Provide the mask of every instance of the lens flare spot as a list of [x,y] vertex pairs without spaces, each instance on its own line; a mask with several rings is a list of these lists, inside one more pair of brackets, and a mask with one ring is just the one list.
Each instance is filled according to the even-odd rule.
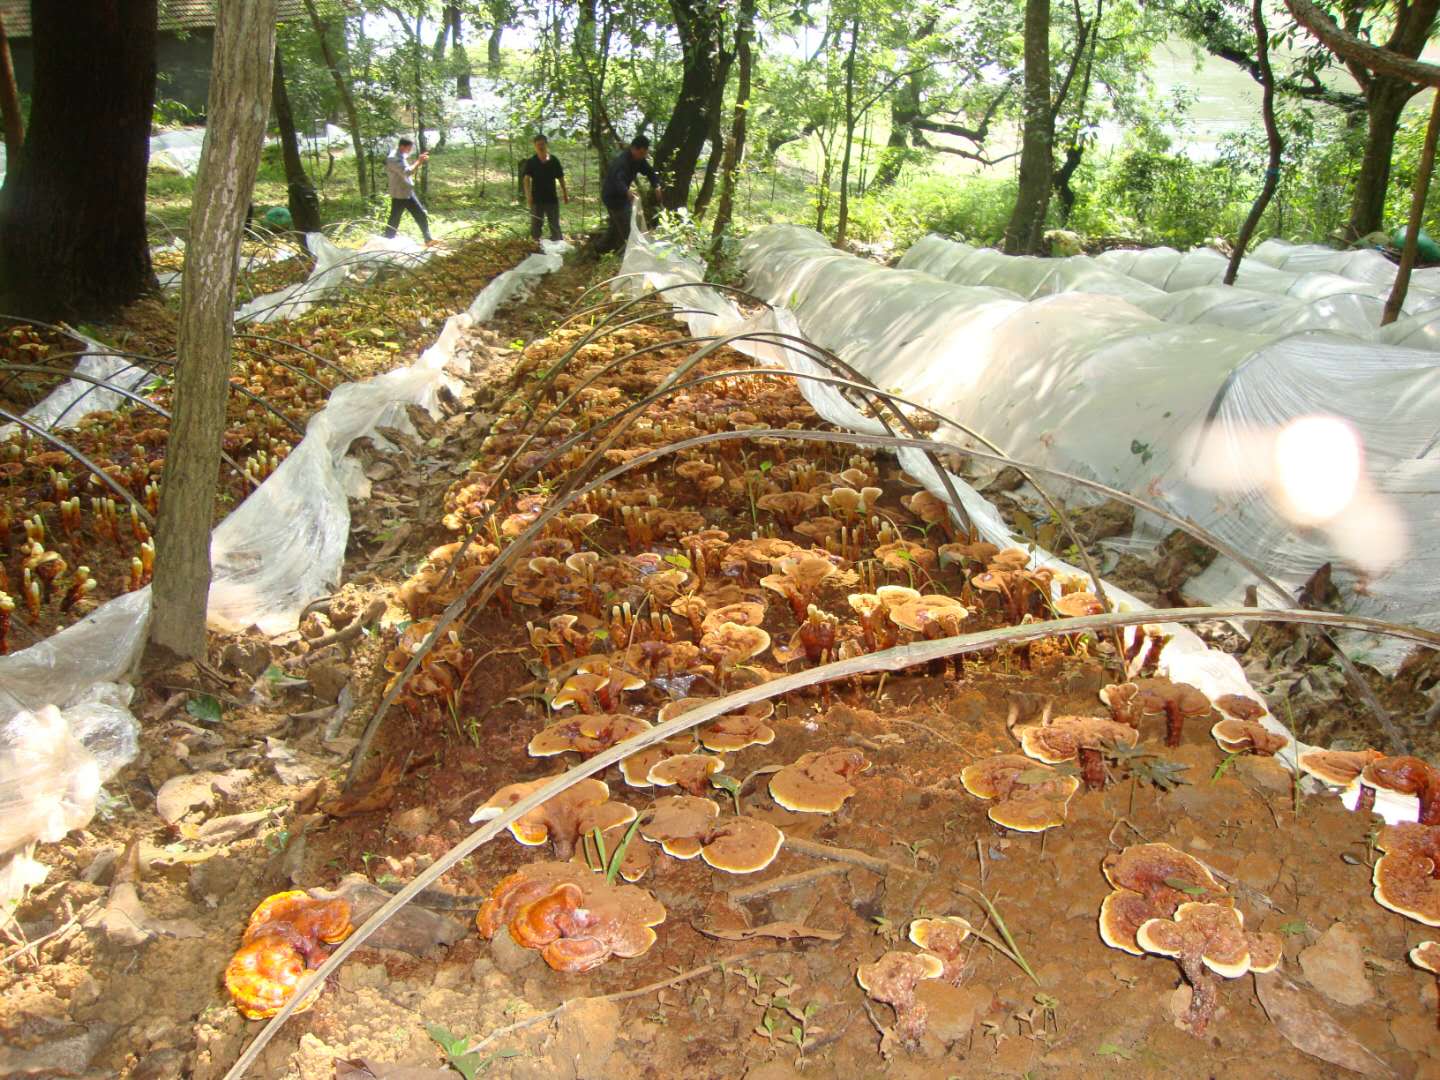
[[1276,436],[1273,453],[1276,480],[1289,516],[1299,524],[1318,525],[1333,519],[1349,506],[1356,494],[1361,479],[1363,451],[1358,435],[1350,424],[1334,417],[1308,416],[1289,422]]

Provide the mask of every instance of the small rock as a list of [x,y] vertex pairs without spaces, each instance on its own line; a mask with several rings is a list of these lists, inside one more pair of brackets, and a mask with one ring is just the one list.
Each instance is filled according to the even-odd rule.
[[389,822],[389,831],[400,837],[415,839],[425,836],[432,830],[436,817],[435,811],[430,807],[422,804],[392,816]]
[[1363,1004],[1373,999],[1374,991],[1367,978],[1361,944],[1357,936],[1342,923],[1334,923],[1320,938],[1316,944],[1300,952],[1299,963],[1311,985],[1325,996],[1342,1005],[1353,1006]]
[[221,652],[221,666],[242,673],[252,679],[258,678],[270,667],[273,658],[270,649],[262,642],[240,642],[227,645]]
[[501,928],[490,941],[491,958],[498,970],[506,974],[514,975],[532,969],[543,962],[537,951],[524,948],[515,943],[506,929]]
[[336,702],[342,690],[348,685],[352,675],[352,669],[348,665],[331,661],[319,661],[306,668],[306,674],[316,698],[327,703]]
[[24,1049],[8,1043],[0,1045],[0,1076],[15,1078],[61,1075],[76,1076],[86,1072],[90,1063],[110,1037],[115,1028],[111,1025],[95,1024],[87,1026],[71,1025],[60,1029],[38,1044]]
[[916,990],[916,997],[928,1010],[927,1029],[945,1043],[953,1043],[968,1036],[978,1016],[988,1011],[994,996],[988,987],[973,984],[959,989],[939,980],[927,980],[920,983]]
[[85,868],[82,874],[82,880],[93,884],[107,885],[111,879],[119,853],[116,849],[106,848],[100,850]]

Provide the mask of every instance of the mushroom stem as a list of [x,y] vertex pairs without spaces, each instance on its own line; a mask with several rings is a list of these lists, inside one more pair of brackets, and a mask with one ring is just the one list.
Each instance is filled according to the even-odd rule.
[[1078,757],[1083,781],[1089,790],[1100,790],[1104,788],[1106,780],[1105,768],[1103,756],[1098,747],[1081,746],[1078,751]]
[[1161,651],[1168,640],[1165,635],[1155,632],[1148,636],[1147,648],[1139,670],[1142,675],[1149,671],[1157,671]]
[[1142,627],[1136,627],[1131,639],[1124,652],[1124,666],[1127,672],[1131,663],[1139,653],[1145,643],[1147,635]]
[[1218,992],[1215,982],[1207,973],[1199,956],[1186,952],[1179,957],[1179,964],[1185,978],[1192,988],[1191,1002],[1183,1021],[1196,1036],[1203,1036],[1218,1002]]
[[1375,799],[1375,788],[1361,783],[1360,790],[1355,809],[1357,813],[1367,815],[1373,812]]
[[1184,718],[1180,710],[1179,701],[1172,696],[1165,701],[1166,725],[1166,731],[1165,746],[1170,747],[1179,747],[1182,738]]

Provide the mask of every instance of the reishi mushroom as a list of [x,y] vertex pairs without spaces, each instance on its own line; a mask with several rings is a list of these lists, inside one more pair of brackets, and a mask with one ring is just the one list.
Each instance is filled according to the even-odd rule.
[[1134,746],[1138,740],[1138,732],[1128,725],[1107,718],[1065,715],[1051,718],[1046,724],[1016,725],[1012,732],[1020,742],[1023,752],[1029,757],[1053,766],[1078,760],[1083,780],[1088,788],[1095,790],[1104,788],[1106,775],[1102,749],[1108,745]]
[[784,833],[772,824],[746,815],[725,820],[710,831],[700,852],[704,861],[713,868],[734,874],[746,874],[763,870],[774,861],[784,841]]
[[1404,823],[1384,827],[1374,843],[1383,853],[1376,862],[1372,874],[1375,900],[1383,907],[1429,926],[1440,926],[1440,867],[1440,827],[1413,823]]
[[667,855],[684,860],[692,859],[698,855],[719,814],[719,806],[711,800],[692,796],[681,795],[664,797],[657,800],[643,818],[638,828],[640,834],[645,840],[660,844]]
[[1102,864],[1103,873],[1114,889],[1102,903],[1099,918],[1099,933],[1106,945],[1137,956],[1144,952],[1136,940],[1136,933],[1143,923],[1154,918],[1169,918],[1185,901],[1197,899],[1210,903],[1229,903],[1225,888],[1203,863],[1164,842],[1134,845],[1106,857]]
[[591,871],[574,863],[531,863],[499,882],[476,916],[477,929],[488,941],[503,927],[507,927],[516,944],[540,951],[547,964],[557,971],[580,972],[591,970],[613,955],[624,959],[644,954],[657,939],[653,928],[665,921],[665,908],[648,892],[634,885],[611,886]]
[[944,973],[944,965],[940,957],[927,953],[913,953],[889,951],[875,963],[860,966],[857,971],[857,982],[872,1000],[893,1006],[896,1014],[895,1032],[901,1043],[909,1049],[917,1046],[924,1031],[927,1018],[926,1006],[916,999],[916,986],[923,980],[940,978]]
[[[602,781],[588,777],[531,810],[510,824],[509,830],[518,842],[527,846],[538,846],[550,841],[557,859],[569,858],[582,834],[596,828],[603,830],[634,820],[635,809],[622,804],[609,802],[609,787]],[[554,776],[503,786],[472,815],[472,822],[494,817],[552,781]]]
[[691,753],[668,757],[651,767],[646,777],[650,784],[661,787],[678,786],[693,796],[698,796],[708,788],[709,778],[723,770],[725,765],[724,759],[716,755]]
[[[287,1003],[308,971],[320,966],[329,955],[322,945],[338,943],[352,932],[349,902],[340,899],[316,900],[300,889],[270,895],[254,909],[244,933],[241,947],[230,960],[224,975],[225,985],[238,1010],[250,1020],[273,1017]],[[297,1007],[297,1013],[309,1009],[319,997],[322,987],[318,985]]]
[[959,916],[938,917],[915,919],[910,924],[908,936],[911,941],[923,950],[940,958],[944,966],[942,976],[946,982],[957,986],[965,968],[964,945],[971,936],[973,928],[967,920]]
[[1355,810],[1367,814],[1373,807],[1374,789],[1365,787],[1361,782],[1361,776],[1365,768],[1373,762],[1381,759],[1385,756],[1372,748],[1358,751],[1312,750],[1299,755],[1298,764],[1301,771],[1329,786],[1341,788],[1343,798],[1353,792],[1357,792]]
[[1165,746],[1170,747],[1179,746],[1183,735],[1183,726],[1186,719],[1208,715],[1211,710],[1210,700],[1198,689],[1186,683],[1176,683],[1166,677],[1138,679],[1139,691],[1134,699],[1134,706],[1141,717],[1159,714],[1166,718]]
[[1289,745],[1290,741],[1287,737],[1273,733],[1258,722],[1231,718],[1226,718],[1216,723],[1211,730],[1212,737],[1227,754],[1250,753],[1263,756],[1272,756]]
[[972,796],[991,801],[987,814],[990,820],[1001,827],[1023,832],[1040,832],[1065,824],[1069,799],[1079,787],[1079,780],[1018,754],[1002,754],[968,765],[961,773],[962,784]]
[[839,810],[844,802],[857,791],[848,781],[870,768],[870,763],[861,752],[853,749],[832,748],[824,751],[807,753],[774,774],[769,783],[770,795],[779,806],[794,812],[811,813],[832,813]]
[[1411,756],[1382,757],[1367,764],[1361,773],[1360,782],[1376,790],[1417,797],[1419,804],[1418,823],[1422,825],[1440,825],[1440,771],[1421,759]]
[[1252,934],[1244,931],[1242,913],[1230,905],[1188,902],[1180,905],[1172,918],[1153,918],[1142,924],[1136,934],[1137,944],[1146,952],[1175,958],[1192,990],[1190,1005],[1182,1021],[1195,1035],[1203,1035],[1217,1004],[1217,988],[1207,971],[1232,979],[1251,971],[1259,973],[1272,971],[1279,965],[1283,948],[1274,934]]

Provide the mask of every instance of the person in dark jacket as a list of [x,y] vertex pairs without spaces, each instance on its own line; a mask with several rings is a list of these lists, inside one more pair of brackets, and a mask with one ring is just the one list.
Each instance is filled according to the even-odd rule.
[[550,240],[559,241],[563,238],[560,221],[560,199],[562,195],[566,204],[570,201],[563,167],[558,158],[549,153],[547,136],[541,134],[534,137],[535,154],[524,162],[521,173],[526,201],[530,211],[532,240],[539,241],[542,231],[542,224],[548,223]]
[[396,150],[385,160],[385,169],[391,204],[389,219],[384,234],[387,238],[394,238],[403,215],[408,210],[418,226],[426,243],[430,244],[432,240],[428,225],[428,214],[416,195],[413,179],[414,172],[429,159],[428,153],[422,153],[412,162],[409,156],[414,144],[410,138],[400,138]]
[[657,198],[664,194],[658,176],[648,161],[650,142],[644,135],[635,138],[630,145],[612,160],[607,170],[601,190],[601,200],[607,210],[608,220],[607,231],[598,248],[600,253],[623,249],[628,240],[631,226],[632,185],[639,174],[647,177]]

